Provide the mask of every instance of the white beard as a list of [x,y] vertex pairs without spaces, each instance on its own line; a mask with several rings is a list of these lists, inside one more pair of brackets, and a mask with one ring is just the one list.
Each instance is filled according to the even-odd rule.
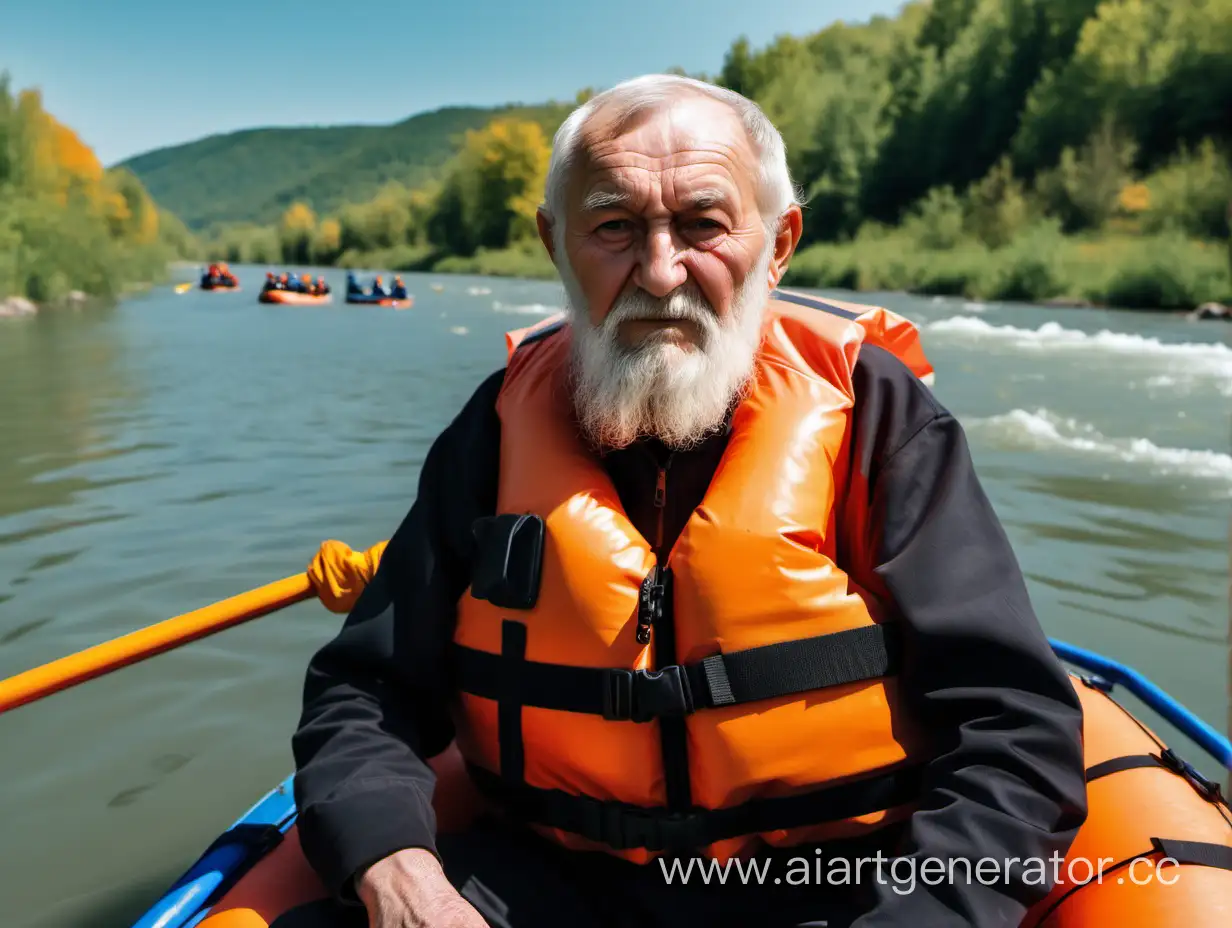
[[[728,413],[746,391],[761,338],[762,321],[769,298],[767,275],[775,246],[771,239],[734,298],[731,315],[722,322],[695,284],[688,282],[661,300],[640,289],[620,297],[599,326],[591,325],[583,296],[565,260],[561,269],[573,331],[571,383],[575,408],[584,437],[599,449],[623,448],[640,437],[656,437],[671,448],[689,448],[723,426]],[[618,326],[627,320],[651,318],[690,320],[700,333],[700,343],[680,348],[653,334],[635,347],[625,347],[618,339]]]

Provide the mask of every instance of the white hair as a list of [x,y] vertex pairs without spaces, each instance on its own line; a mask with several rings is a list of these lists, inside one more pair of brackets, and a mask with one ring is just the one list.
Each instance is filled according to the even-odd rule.
[[792,183],[786,159],[786,150],[781,134],[756,103],[733,91],[696,79],[670,74],[651,74],[625,81],[593,97],[570,114],[555,134],[545,187],[543,210],[551,221],[559,243],[562,230],[568,174],[575,164],[582,128],[599,109],[614,108],[618,125],[625,123],[649,109],[694,91],[728,105],[741,120],[759,162],[758,208],[771,236],[777,232],[779,219],[792,204],[801,204],[802,198]]

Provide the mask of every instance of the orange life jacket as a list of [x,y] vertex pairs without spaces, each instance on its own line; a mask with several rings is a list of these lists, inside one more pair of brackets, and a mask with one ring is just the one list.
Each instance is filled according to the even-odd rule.
[[509,363],[496,405],[502,428],[496,515],[475,525],[476,551],[471,583],[458,605],[454,643],[457,743],[475,781],[500,807],[571,849],[600,849],[638,862],[681,849],[723,859],[750,851],[758,839],[782,846],[862,833],[910,814],[929,740],[900,701],[896,681],[898,640],[881,599],[858,586],[836,563],[836,515],[845,507],[853,367],[864,343],[879,343],[931,374],[910,322],[871,307],[795,305],[813,298],[770,301],[752,388],[733,413],[729,443],[711,484],[662,565],[627,517],[610,478],[577,435],[561,376],[569,357],[569,328],[556,319],[508,335]]

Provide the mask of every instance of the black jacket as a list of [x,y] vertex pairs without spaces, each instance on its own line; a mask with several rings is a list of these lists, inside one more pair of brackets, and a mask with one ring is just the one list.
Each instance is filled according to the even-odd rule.
[[[943,747],[926,774],[922,808],[913,815],[898,855],[942,859],[994,860],[1063,857],[1086,813],[1080,705],[1035,616],[1016,559],[975,473],[961,426],[896,357],[866,344],[854,369],[855,402],[849,443],[854,486],[868,499],[838,501],[869,512],[862,538],[839,522],[839,564],[864,586],[889,592],[904,630],[901,686]],[[433,774],[423,759],[441,752],[452,740],[447,652],[458,600],[468,586],[472,522],[495,511],[500,425],[494,406],[504,371],[489,376],[431,447],[421,472],[417,500],[391,539],[376,573],[338,635],[314,656],[307,671],[301,724],[293,739],[301,841],[310,862],[338,897],[354,901],[351,879],[357,870],[401,848],[434,848]],[[1030,879],[1009,886],[917,881],[909,895],[881,885],[878,906],[858,926],[1011,926],[1049,888]],[[606,456],[604,462],[628,515],[644,537],[653,538],[655,481],[666,450],[645,442]],[[704,494],[727,438],[721,434],[699,448],[672,456],[667,485],[664,546],[669,547]]]

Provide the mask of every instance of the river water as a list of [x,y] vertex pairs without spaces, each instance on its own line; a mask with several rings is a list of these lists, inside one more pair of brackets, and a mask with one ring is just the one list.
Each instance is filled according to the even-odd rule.
[[[168,286],[110,308],[0,321],[0,677],[301,570],[326,537],[363,548],[389,536],[415,497],[417,472],[430,443],[484,376],[503,362],[503,333],[560,306],[557,284],[408,274],[414,309],[261,306],[254,300],[264,269],[240,267],[241,293],[173,293]],[[918,320],[938,374],[937,395],[966,427],[982,480],[1016,547],[1047,633],[1132,663],[1222,731],[1226,725],[1232,327],[1159,315],[1069,310],[865,294]],[[304,603],[0,717],[0,923],[8,928],[127,925],[212,839],[292,767],[288,739],[296,723],[304,664],[342,619]],[[325,272],[339,293],[344,275]]]

